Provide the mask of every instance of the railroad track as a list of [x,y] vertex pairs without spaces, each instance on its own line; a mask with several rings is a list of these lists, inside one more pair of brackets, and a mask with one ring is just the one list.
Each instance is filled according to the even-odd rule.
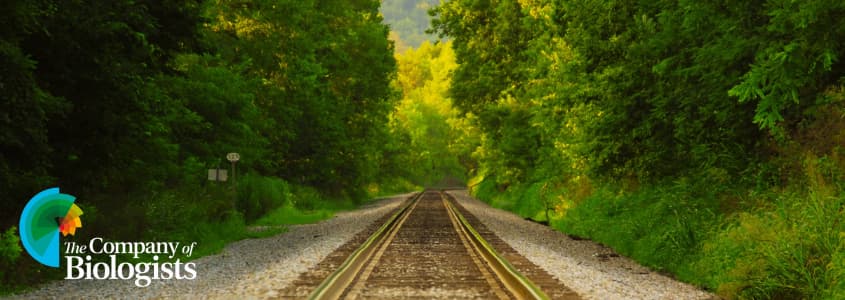
[[[319,267],[308,274],[303,274],[292,286],[280,293],[282,298],[302,298],[315,299],[390,299],[417,298],[528,299],[564,299],[578,299],[577,295],[546,273],[523,258],[491,233],[457,204],[450,195],[439,191],[427,190],[412,197],[380,223],[364,240],[361,235],[334,253]],[[540,285],[534,283],[529,277],[539,279]],[[517,260],[518,269],[508,260]],[[498,252],[496,248],[505,249],[505,255]],[[526,271],[527,276],[520,272],[520,268]]]

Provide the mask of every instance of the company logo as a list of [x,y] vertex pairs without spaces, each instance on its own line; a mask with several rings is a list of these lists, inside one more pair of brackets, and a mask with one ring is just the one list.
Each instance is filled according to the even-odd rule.
[[19,224],[21,240],[26,250],[36,261],[47,266],[56,268],[60,266],[61,249],[64,249],[64,257],[66,269],[66,280],[134,280],[136,287],[146,287],[156,280],[193,280],[197,277],[196,262],[182,262],[178,256],[190,258],[197,243],[183,244],[177,241],[113,241],[100,237],[93,237],[86,243],[79,241],[65,241],[61,247],[60,236],[75,235],[76,229],[82,227],[80,216],[84,213],[74,202],[76,198],[71,195],[60,193],[59,188],[49,188],[31,198],[24,208]]
[[25,249],[36,261],[47,266],[58,268],[60,261],[60,245],[59,236],[74,235],[77,228],[82,227],[80,216],[84,213],[74,202],[76,198],[72,195],[60,193],[59,188],[50,188],[40,192],[30,199],[22,212],[19,225],[20,237]]

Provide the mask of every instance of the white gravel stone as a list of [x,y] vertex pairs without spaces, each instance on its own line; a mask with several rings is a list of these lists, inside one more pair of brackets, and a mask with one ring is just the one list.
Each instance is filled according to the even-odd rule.
[[465,191],[449,191],[467,210],[475,216],[488,228],[515,250],[572,289],[586,299],[716,299],[715,295],[649,270],[630,259],[613,254],[612,250],[590,241],[573,240],[564,234],[542,225],[525,220],[514,214],[503,210],[493,208],[486,204],[469,196]]
[[[287,232],[268,238],[243,240],[229,245],[219,254],[194,260],[197,266],[197,280],[155,281],[147,288],[136,287],[132,280],[62,280],[46,284],[35,291],[11,297],[15,299],[152,299],[162,298],[193,299],[262,299],[276,296],[277,291],[295,280],[299,274],[308,270],[373,222],[398,206],[400,202],[410,196],[406,194],[386,199],[355,211],[338,213],[334,218],[315,224],[291,226]],[[492,231],[517,251],[587,299],[707,299],[716,297],[692,286],[653,272],[624,257],[607,256],[611,251],[603,246],[587,241],[577,241],[547,227],[524,220],[514,214],[494,208],[467,195],[466,191],[451,191],[458,201]],[[439,291],[430,290],[423,293],[433,297]],[[396,296],[401,296],[401,291],[397,290]]]
[[338,213],[334,218],[315,224],[291,226],[286,232],[272,237],[239,241],[229,245],[219,254],[195,259],[197,276],[196,280],[159,280],[144,288],[136,287],[133,280],[60,280],[46,284],[38,289],[12,298],[17,299],[144,299],[163,298],[194,299],[257,299],[277,296],[275,292],[295,280],[299,275],[318,263],[370,224],[395,208],[410,195],[406,194],[385,199],[358,210]]

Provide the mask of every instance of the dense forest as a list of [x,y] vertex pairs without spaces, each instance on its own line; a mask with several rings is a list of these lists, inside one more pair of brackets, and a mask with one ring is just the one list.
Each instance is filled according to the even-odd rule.
[[[446,178],[465,182],[477,198],[577,237],[592,239],[646,265],[731,299],[845,298],[845,113],[845,48],[845,3],[831,0],[715,2],[686,1],[506,0],[393,0],[103,1],[9,0],[0,5],[0,230],[0,292],[8,293],[63,275],[40,267],[21,250],[15,227],[26,199],[46,187],[58,186],[79,198],[84,226],[72,240],[101,236],[117,240],[182,240],[199,242],[201,254],[213,253],[232,240],[277,233],[287,224],[319,220],[339,209],[350,209],[371,197],[435,184]],[[235,183],[208,181],[207,169],[229,167],[225,154],[240,152]],[[253,224],[281,229],[255,233],[246,229]]]
[[[305,212],[350,207],[380,190],[379,182],[398,182],[393,175],[382,172],[394,162],[384,147],[390,143],[389,119],[398,96],[391,83],[395,77],[396,63],[387,30],[378,11],[380,1],[313,1],[289,0],[227,1],[91,1],[13,0],[0,3],[0,169],[0,224],[5,232],[0,247],[0,277],[4,291],[62,274],[48,274],[20,250],[14,226],[27,199],[42,189],[55,186],[76,197],[84,212],[82,230],[72,238],[80,240],[97,236],[118,240],[198,240],[201,252],[216,252],[226,241],[246,237],[245,227],[269,213],[282,223],[304,216]],[[226,183],[207,181],[207,169],[230,167],[224,156],[231,151],[241,153],[236,172]]]
[[457,65],[453,73],[450,97],[461,113],[474,116],[481,144],[472,154],[478,165],[469,184],[475,196],[571,234],[599,241],[651,267],[673,273],[681,279],[710,289],[727,298],[784,299],[845,298],[845,226],[842,221],[845,199],[845,109],[843,101],[845,3],[838,1],[684,1],[508,0],[476,1],[452,0],[436,8],[435,31],[452,39]]
[[418,49],[410,49],[397,57],[398,76],[396,81],[402,93],[402,97],[396,104],[395,110],[391,117],[390,127],[394,143],[403,147],[400,158],[396,160],[405,164],[402,173],[398,170],[389,173],[400,174],[410,182],[426,186],[439,185],[444,178],[453,181],[465,181],[468,169],[474,168],[475,162],[470,155],[477,145],[477,130],[470,119],[464,117],[454,108],[448,95],[452,73],[456,66],[454,53],[449,42],[432,44],[425,40]]

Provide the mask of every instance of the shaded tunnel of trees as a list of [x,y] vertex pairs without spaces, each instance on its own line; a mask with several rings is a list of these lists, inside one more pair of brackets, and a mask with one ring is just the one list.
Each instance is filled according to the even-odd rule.
[[[845,226],[841,220],[845,203],[845,63],[845,2],[828,0],[791,1],[453,0],[402,0],[96,1],[10,0],[0,3],[0,217],[0,267],[1,291],[8,292],[62,275],[43,271],[21,251],[14,229],[27,198],[52,185],[76,196],[84,213],[78,240],[102,235],[112,239],[200,239],[214,251],[233,239],[248,237],[244,228],[287,206],[292,214],[355,207],[367,198],[447,181],[463,181],[479,199],[573,235],[593,239],[645,264],[729,298],[840,298],[845,296]],[[207,169],[227,167],[227,152],[239,152],[238,185],[207,181]]]

